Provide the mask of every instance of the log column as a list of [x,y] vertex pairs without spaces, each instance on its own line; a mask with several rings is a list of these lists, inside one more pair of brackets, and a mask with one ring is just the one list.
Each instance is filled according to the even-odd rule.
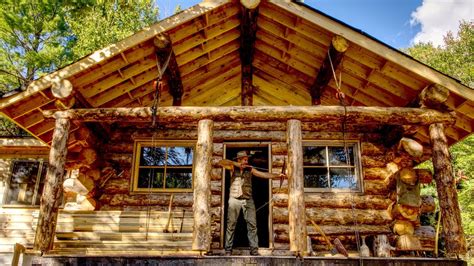
[[467,250],[466,243],[462,227],[460,211],[453,173],[452,169],[451,158],[448,149],[447,139],[444,133],[444,125],[440,123],[430,125],[429,129],[432,147],[432,158],[434,170],[434,178],[436,182],[437,190],[442,218],[442,223],[446,244],[446,249],[448,254],[466,254]]
[[194,218],[194,224],[192,248],[193,250],[206,251],[210,251],[211,239],[211,228],[210,205],[211,188],[210,184],[212,164],[211,163],[213,144],[212,140],[213,136],[213,120],[200,120],[198,123],[198,138],[195,153],[194,176],[194,202],[193,206]]
[[299,120],[288,120],[287,129],[288,157],[288,178],[289,194],[288,198],[289,224],[290,251],[293,251],[300,255],[305,255],[306,251],[306,241],[307,237],[305,208],[304,199],[303,159],[303,157],[301,123]]
[[43,252],[51,250],[53,246],[54,237],[57,220],[58,209],[62,193],[62,186],[65,170],[65,164],[67,152],[67,142],[70,123],[69,119],[58,118],[55,125],[49,159],[49,163],[43,193],[41,198],[40,213],[36,231],[34,249]]

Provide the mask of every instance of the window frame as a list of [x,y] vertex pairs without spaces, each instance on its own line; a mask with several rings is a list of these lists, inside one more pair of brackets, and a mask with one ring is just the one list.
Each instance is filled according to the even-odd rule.
[[[345,165],[337,166],[330,166],[329,161],[328,151],[328,147],[344,147],[344,143],[349,147],[353,148],[354,163],[348,167],[353,167],[354,171],[354,175],[356,179],[357,189],[343,188],[322,188],[304,187],[304,192],[317,193],[331,192],[348,193],[364,193],[363,184],[363,180],[360,147],[360,140],[348,140],[344,141],[340,140],[303,140],[302,145],[302,149],[306,146],[319,147],[326,147],[326,164],[323,166],[303,166],[303,174],[305,168],[324,168],[328,170],[328,180],[330,185],[330,181],[329,174],[331,168],[349,168]],[[303,157],[304,155],[304,149],[303,151]]]
[[[38,193],[41,183],[41,178],[44,172],[43,190],[46,182],[46,174],[48,169],[47,164],[48,166],[48,160],[44,158],[40,158],[30,159],[25,158],[25,159],[20,158],[18,159],[12,159],[10,163],[9,171],[9,175],[7,180],[5,183],[5,188],[2,203],[2,207],[13,208],[39,208],[42,203],[36,204],[37,198],[41,199],[42,195]],[[36,180],[34,188],[34,192],[31,204],[17,204],[7,203],[7,201],[11,192],[10,187],[11,182],[13,174],[13,170],[15,169],[15,163],[22,163],[20,162],[34,163],[38,163],[38,170],[36,174]]]
[[[187,192],[193,192],[194,188],[194,173],[196,142],[194,141],[173,140],[169,141],[155,141],[147,139],[145,140],[135,140],[134,145],[133,153],[132,172],[132,177],[130,189],[130,193],[135,194],[140,194],[153,192],[164,193]],[[167,166],[162,167],[158,166],[140,167],[141,151],[141,147],[191,147],[193,151],[193,157],[191,169],[191,188],[138,188],[139,170],[145,168],[163,168],[165,173]],[[166,184],[166,173],[164,175],[163,184]],[[170,168],[176,169],[181,168],[178,166],[174,166]],[[181,167],[187,169],[190,167]]]

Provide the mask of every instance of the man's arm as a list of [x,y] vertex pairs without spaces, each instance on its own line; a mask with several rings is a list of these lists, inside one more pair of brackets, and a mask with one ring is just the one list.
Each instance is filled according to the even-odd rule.
[[225,159],[218,161],[219,165],[220,165],[226,169],[231,170],[233,170],[234,167],[240,167],[240,164],[236,162],[226,159]]
[[252,174],[258,177],[268,179],[275,179],[283,177],[286,177],[286,175],[282,174],[276,174],[265,172],[260,171],[255,169],[256,168],[252,168]]

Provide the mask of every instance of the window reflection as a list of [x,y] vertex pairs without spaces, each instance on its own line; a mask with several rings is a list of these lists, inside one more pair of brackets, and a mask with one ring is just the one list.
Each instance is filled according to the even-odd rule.
[[334,189],[357,190],[359,189],[358,177],[356,176],[355,149],[355,144],[351,143],[345,147],[341,145],[333,146],[320,145],[316,146],[304,146],[303,150],[304,184],[305,188]]
[[344,147],[329,147],[329,156],[330,160],[329,160],[331,165],[352,165],[354,161],[353,152],[353,148],[351,147],[347,147],[347,155],[349,155],[349,160],[347,160],[346,151]]
[[138,189],[192,189],[192,175],[193,153],[193,148],[189,146],[173,146],[151,147],[140,147],[138,174],[136,184]]

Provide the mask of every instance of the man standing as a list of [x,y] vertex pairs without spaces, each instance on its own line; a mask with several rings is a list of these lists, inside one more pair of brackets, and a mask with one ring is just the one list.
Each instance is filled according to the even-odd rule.
[[225,246],[226,255],[231,255],[232,251],[235,228],[241,209],[243,210],[244,219],[246,220],[247,226],[248,237],[251,255],[258,255],[258,242],[255,205],[252,196],[252,176],[268,179],[281,178],[286,176],[283,174],[275,174],[258,171],[247,163],[249,158],[246,151],[239,151],[236,158],[237,162],[226,160],[222,160],[218,163],[226,169],[231,170],[230,191],[229,196],[227,216],[227,222]]

